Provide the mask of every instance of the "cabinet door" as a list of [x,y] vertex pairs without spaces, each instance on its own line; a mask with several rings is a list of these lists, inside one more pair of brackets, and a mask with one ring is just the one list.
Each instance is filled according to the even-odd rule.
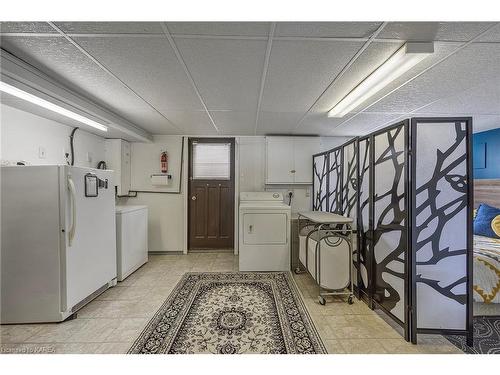
[[266,137],[266,183],[271,184],[282,184],[293,183],[294,158],[293,151],[293,137]]
[[312,184],[312,155],[318,153],[320,150],[320,137],[296,137],[293,142],[294,146],[293,158],[294,160],[294,183]]

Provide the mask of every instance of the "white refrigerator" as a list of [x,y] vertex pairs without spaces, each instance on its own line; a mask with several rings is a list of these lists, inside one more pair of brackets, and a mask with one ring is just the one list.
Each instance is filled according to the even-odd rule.
[[1,168],[1,301],[0,309],[1,323],[27,323],[63,321],[105,290],[116,283],[116,239],[113,171],[58,165],[40,166],[7,166]]

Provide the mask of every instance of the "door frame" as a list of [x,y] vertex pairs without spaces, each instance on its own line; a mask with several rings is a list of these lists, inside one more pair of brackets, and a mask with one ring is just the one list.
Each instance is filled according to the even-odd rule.
[[234,255],[238,255],[239,251],[238,224],[239,225],[239,161],[239,137],[231,136],[207,136],[184,136],[184,151],[183,160],[185,161],[182,166],[182,184],[183,210],[184,217],[183,224],[183,244],[182,253],[186,255],[189,253],[188,243],[189,229],[189,208],[188,204],[189,194],[189,178],[190,158],[189,141],[195,139],[229,139],[234,140],[234,226],[233,230],[234,244]]

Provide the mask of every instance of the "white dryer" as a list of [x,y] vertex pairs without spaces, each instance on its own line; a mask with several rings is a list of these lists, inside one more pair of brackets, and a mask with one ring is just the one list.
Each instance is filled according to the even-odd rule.
[[275,192],[241,192],[240,196],[239,217],[239,271],[290,271],[290,230],[291,208],[283,202],[283,194]]

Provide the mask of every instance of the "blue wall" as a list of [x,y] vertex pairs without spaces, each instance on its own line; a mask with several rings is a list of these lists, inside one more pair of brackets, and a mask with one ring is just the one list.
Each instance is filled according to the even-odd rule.
[[500,128],[473,134],[473,162],[474,166],[473,173],[475,179],[496,179],[500,178]]

